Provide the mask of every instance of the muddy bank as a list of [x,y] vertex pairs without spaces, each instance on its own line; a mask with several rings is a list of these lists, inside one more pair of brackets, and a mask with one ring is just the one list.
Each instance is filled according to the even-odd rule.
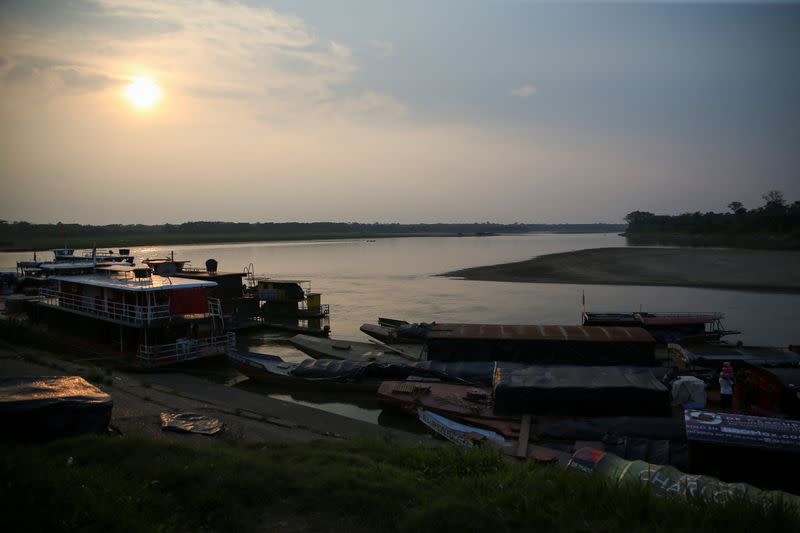
[[764,251],[725,249],[670,248],[602,248],[547,255],[519,262],[470,268],[450,272],[440,275],[475,280],[513,282],[631,285],[657,285],[771,291],[800,292],[800,251]]
[[[133,373],[118,371],[106,373],[101,369],[62,359],[55,354],[28,346],[12,344],[0,340],[0,377],[48,375],[80,375],[86,377],[112,397],[114,403],[111,425],[123,434],[135,434],[163,440],[171,440],[201,445],[230,442],[256,443],[265,442],[284,443],[350,439],[365,437],[401,443],[431,445],[437,444],[429,435],[418,435],[383,427],[297,404],[280,400],[215,383],[177,371],[158,373]],[[194,412],[219,418],[225,425],[225,431],[217,437],[161,432],[159,414],[166,411],[175,412]]]

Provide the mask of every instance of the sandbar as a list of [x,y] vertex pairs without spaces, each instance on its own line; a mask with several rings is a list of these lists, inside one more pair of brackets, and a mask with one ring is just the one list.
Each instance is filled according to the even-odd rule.
[[541,256],[518,262],[468,268],[441,274],[443,276],[486,281],[544,283],[676,286],[767,291],[800,292],[800,251],[787,251],[704,248],[625,247],[589,249]]

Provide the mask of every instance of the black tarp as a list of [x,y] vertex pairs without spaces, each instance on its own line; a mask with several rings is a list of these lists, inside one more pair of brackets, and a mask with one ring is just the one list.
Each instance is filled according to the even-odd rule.
[[665,386],[657,380],[649,369],[628,367],[531,366],[526,368],[509,370],[499,367],[495,374],[494,387],[495,410],[499,413],[528,413],[542,415],[600,416],[671,416],[669,393]]
[[113,403],[110,396],[78,376],[37,376],[27,377],[0,378],[0,432],[5,440],[46,440],[88,433],[101,433],[107,430],[110,421]]

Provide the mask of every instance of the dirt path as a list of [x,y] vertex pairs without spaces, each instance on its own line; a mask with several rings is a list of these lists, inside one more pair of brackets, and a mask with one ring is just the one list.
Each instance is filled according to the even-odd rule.
[[[164,373],[136,374],[115,371],[109,375],[98,369],[63,360],[53,354],[25,346],[13,345],[0,341],[0,376],[65,375],[91,376],[94,384],[112,396],[114,403],[112,414],[112,425],[123,433],[138,433],[161,439],[179,440],[200,445],[221,441],[286,443],[291,442],[308,442],[320,439],[339,439],[365,437],[384,439],[405,443],[434,443],[429,435],[417,435],[383,427],[304,406],[229,387],[178,372]],[[159,414],[164,411],[189,411],[217,417],[226,425],[225,431],[217,438],[160,431]]]
[[441,275],[472,280],[516,282],[630,285],[659,285],[754,290],[800,292],[800,251],[763,251],[732,249],[686,248],[629,248],[602,248],[547,255],[519,262],[471,268],[446,273]]

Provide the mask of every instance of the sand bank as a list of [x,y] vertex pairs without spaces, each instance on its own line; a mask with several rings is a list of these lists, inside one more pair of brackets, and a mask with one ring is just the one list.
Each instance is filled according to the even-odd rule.
[[551,283],[633,285],[657,285],[775,291],[800,292],[800,251],[764,251],[728,249],[690,248],[652,248],[628,247],[624,248],[602,248],[547,255],[520,262],[469,268],[442,274],[444,276],[487,281]]

